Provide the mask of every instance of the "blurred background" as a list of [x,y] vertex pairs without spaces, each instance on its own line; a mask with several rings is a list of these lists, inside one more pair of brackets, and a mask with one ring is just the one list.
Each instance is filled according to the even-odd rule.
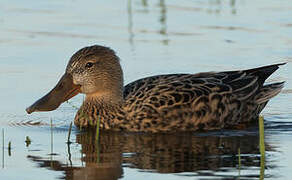
[[[207,71],[235,70],[282,62],[289,62],[282,67],[270,78],[268,82],[287,81],[283,92],[271,101],[263,112],[267,125],[266,140],[272,148],[267,150],[268,163],[264,177],[285,179],[292,175],[289,171],[291,160],[292,144],[290,140],[292,136],[292,106],[291,102],[292,82],[291,62],[292,58],[292,0],[274,0],[179,0],[110,0],[104,1],[60,0],[40,1],[34,0],[20,1],[12,0],[10,1],[0,1],[0,125],[5,133],[5,143],[2,159],[3,169],[0,178],[9,179],[16,176],[14,171],[23,172],[18,175],[25,179],[37,178],[45,173],[48,179],[62,177],[74,179],[72,172],[70,176],[66,174],[67,170],[47,167],[40,161],[54,158],[61,168],[68,162],[68,148],[65,143],[69,124],[73,119],[77,108],[82,102],[83,96],[79,95],[53,112],[26,114],[25,108],[49,91],[63,74],[67,63],[72,54],[82,47],[97,44],[112,47],[121,59],[126,84],[140,78],[152,75],[172,73],[193,73]],[[220,154],[210,152],[206,157],[214,155],[218,160],[216,168],[203,166],[196,168],[164,171],[154,166],[143,166],[131,161],[124,162],[127,157],[142,153],[136,149],[118,147],[119,154],[112,157],[120,157],[118,175],[113,178],[142,179],[147,177],[176,179],[181,178],[190,179],[194,177],[229,178],[239,177],[256,179],[260,176],[258,158],[253,159],[254,163],[247,163],[238,177],[237,159],[229,159],[228,174],[224,163],[220,164],[220,159],[224,159],[225,151]],[[83,134],[74,128],[72,137],[73,145],[73,167],[85,167],[82,150],[89,143],[77,140]],[[230,144],[246,137],[246,141],[241,146],[247,146],[250,139],[258,139],[257,134],[252,131],[247,133],[235,132],[236,138],[232,137],[226,140]],[[59,156],[48,156],[51,149],[49,119],[53,120],[56,131],[54,145],[54,150]],[[252,157],[258,157],[257,142],[246,152],[247,162]],[[197,162],[190,157],[178,162],[188,166]],[[27,135],[34,140],[29,149],[25,146],[24,141]],[[132,146],[145,146],[145,140],[133,140]],[[12,156],[8,156],[7,143],[12,142]],[[221,141],[222,135],[214,135],[216,140],[209,140],[216,144]],[[153,150],[144,152],[143,157],[158,152]],[[191,138],[186,138],[189,143],[202,142]],[[211,170],[206,174],[197,172],[199,170]],[[237,153],[237,145],[233,150],[228,152]],[[192,155],[196,154],[193,149],[188,152]],[[115,139],[116,136],[108,136]],[[109,143],[106,147],[113,145]]]

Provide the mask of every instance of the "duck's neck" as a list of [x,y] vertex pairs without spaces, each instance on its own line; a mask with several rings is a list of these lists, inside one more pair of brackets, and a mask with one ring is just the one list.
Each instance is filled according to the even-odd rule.
[[117,119],[124,119],[123,115],[124,115],[122,107],[123,102],[123,98],[121,95],[105,94],[100,94],[96,95],[87,95],[82,105],[78,111],[75,117],[75,124],[85,127],[96,126],[99,120],[100,128],[105,129],[112,129],[119,125]]
[[100,92],[86,95],[84,103],[99,103],[111,105],[115,105],[123,103],[123,92],[119,90],[114,90],[117,92]]

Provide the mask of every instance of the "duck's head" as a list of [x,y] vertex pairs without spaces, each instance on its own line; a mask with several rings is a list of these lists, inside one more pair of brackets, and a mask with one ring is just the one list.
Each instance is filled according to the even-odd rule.
[[83,93],[86,94],[86,100],[89,101],[93,99],[99,99],[105,102],[118,103],[122,101],[123,95],[123,75],[119,60],[114,51],[109,48],[101,46],[96,45],[87,47],[81,49],[74,54],[71,58],[67,66],[65,73],[61,78],[57,84],[50,92],[26,109],[27,113],[31,113],[37,111],[49,111],[54,110],[59,107],[60,104],[68,100],[73,97],[79,93]]

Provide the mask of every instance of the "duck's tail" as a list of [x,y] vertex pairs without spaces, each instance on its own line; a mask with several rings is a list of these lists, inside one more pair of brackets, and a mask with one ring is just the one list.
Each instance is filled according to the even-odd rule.
[[267,102],[273,97],[280,93],[280,92],[284,86],[284,83],[286,82],[280,82],[271,84],[267,85],[264,85],[261,89],[260,87],[259,91],[255,97],[255,102],[258,104],[262,104]]
[[279,68],[279,66],[284,65],[287,63],[277,63],[279,64],[275,64],[246,70],[242,71],[246,73],[246,74],[258,77],[259,88],[255,95],[254,100],[256,103],[260,105],[261,104],[267,103],[270,99],[280,93],[281,89],[285,86],[284,85],[285,82],[279,82],[266,85],[264,85],[265,80]]
[[266,79],[272,74],[279,68],[279,66],[287,64],[285,63],[277,63],[279,64],[275,64],[261,67],[257,68],[250,69],[246,70],[244,70],[245,73],[259,77],[258,78],[258,80],[259,84],[263,85]]

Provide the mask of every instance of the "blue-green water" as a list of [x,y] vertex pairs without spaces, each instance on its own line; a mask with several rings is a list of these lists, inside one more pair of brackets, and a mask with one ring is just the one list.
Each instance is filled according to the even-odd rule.
[[[115,0],[101,1],[62,0],[38,1],[34,0],[20,1],[0,1],[0,125],[4,132],[4,152],[1,147],[1,160],[0,179],[100,179],[245,179],[259,179],[261,175],[268,179],[290,179],[292,175],[292,140],[292,106],[291,101],[292,93],[292,73],[291,69],[292,53],[292,0],[275,1],[271,0],[228,0],[158,1],[137,0],[119,1]],[[282,67],[270,78],[269,82],[286,80],[284,91],[273,99],[262,113],[265,119],[266,162],[264,172],[261,174],[257,127],[242,131],[233,131],[198,134],[160,135],[113,133],[102,133],[100,144],[96,144],[93,132],[81,132],[74,128],[71,137],[72,144],[66,144],[69,125],[74,117],[76,110],[73,106],[80,106],[83,96],[79,95],[53,112],[26,114],[25,108],[52,88],[63,73],[68,60],[73,53],[80,48],[94,44],[98,44],[112,47],[120,57],[124,71],[125,83],[150,75],[170,73],[193,73],[197,72],[242,69],[280,62],[289,62]],[[53,143],[51,141],[50,118],[54,122]],[[33,141],[27,148],[25,141],[27,135]],[[239,168],[238,151],[239,147],[241,152],[241,164]],[[13,146],[9,156],[8,147],[9,140]]]

